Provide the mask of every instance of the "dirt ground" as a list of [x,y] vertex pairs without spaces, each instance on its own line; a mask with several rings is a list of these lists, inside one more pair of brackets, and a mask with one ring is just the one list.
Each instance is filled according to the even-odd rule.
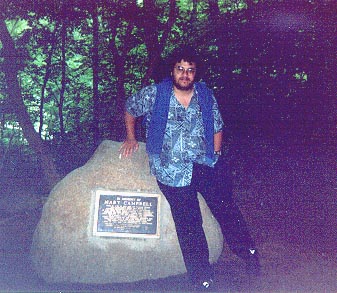
[[[260,279],[253,281],[247,279],[242,261],[232,254],[226,245],[218,262],[214,265],[216,278],[213,292],[337,292],[337,259],[336,255],[337,231],[337,210],[336,141],[331,137],[319,137],[307,139],[293,136],[291,140],[287,137],[267,137],[244,135],[239,139],[233,140],[230,145],[234,176],[236,199],[246,218],[260,250],[262,269],[262,275]],[[85,292],[109,291],[122,292],[188,292],[186,275],[182,275],[154,281],[145,281],[129,284],[90,285],[76,284],[46,284],[36,276],[30,265],[29,254],[30,245],[33,233],[40,216],[41,201],[39,196],[30,194],[23,187],[7,181],[1,188],[0,205],[0,246],[1,250],[0,267],[0,292]]]

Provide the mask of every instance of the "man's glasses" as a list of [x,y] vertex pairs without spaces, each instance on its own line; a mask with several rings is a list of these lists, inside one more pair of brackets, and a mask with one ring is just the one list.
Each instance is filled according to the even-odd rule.
[[185,72],[189,75],[192,75],[196,73],[196,68],[187,68],[187,69],[181,66],[176,66],[175,68],[179,74],[184,74]]

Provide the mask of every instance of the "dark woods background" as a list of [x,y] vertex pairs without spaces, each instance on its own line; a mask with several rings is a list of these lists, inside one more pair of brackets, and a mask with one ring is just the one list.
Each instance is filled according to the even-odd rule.
[[151,0],[138,1],[134,0],[119,1],[107,0],[54,0],[2,0],[0,4],[0,165],[1,181],[19,180],[21,184],[30,184],[32,179],[40,192],[46,192],[69,171],[85,163],[102,139],[123,140],[124,134],[123,112],[126,98],[143,86],[159,80],[164,75],[165,61],[170,52],[181,45],[192,45],[200,52],[205,65],[201,76],[214,90],[226,124],[226,145],[245,136],[261,135],[284,142],[299,143],[329,143],[336,131],[336,3],[332,0],[286,0],[282,1],[244,0],[205,1],[183,0],[179,1]]

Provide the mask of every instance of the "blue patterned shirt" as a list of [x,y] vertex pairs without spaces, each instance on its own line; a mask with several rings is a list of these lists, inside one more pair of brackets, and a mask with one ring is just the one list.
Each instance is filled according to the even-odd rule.
[[[149,155],[149,160],[151,173],[156,176],[157,180],[166,185],[178,187],[187,186],[191,184],[193,163],[210,164],[206,158],[206,147],[202,115],[198,101],[198,94],[195,90],[188,108],[183,107],[177,100],[172,90],[167,123],[164,136],[162,151],[160,155]],[[155,84],[144,88],[134,95],[129,98],[126,103],[126,111],[135,117],[146,115],[145,120],[146,127],[147,129],[150,121],[157,90]],[[222,131],[223,123],[216,100],[213,95],[214,104],[213,102],[214,129],[215,133]]]

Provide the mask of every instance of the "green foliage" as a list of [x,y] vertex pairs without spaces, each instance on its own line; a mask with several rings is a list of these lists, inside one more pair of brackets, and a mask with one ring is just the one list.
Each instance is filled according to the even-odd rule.
[[29,26],[29,21],[25,19],[15,18],[14,19],[10,19],[6,21],[7,26],[9,31],[11,35],[14,39],[18,39],[18,38],[22,37],[26,30],[32,29],[31,28],[31,26]]
[[308,76],[304,71],[302,72],[298,72],[293,75],[294,76],[296,80],[300,80],[302,82],[307,82],[308,80]]
[[[317,32],[318,20],[312,20],[319,15],[315,12],[318,6],[312,1],[303,1],[303,5],[291,4],[286,1],[264,1],[222,0],[218,1],[217,11],[211,9],[211,1],[180,0],[175,2],[177,14],[169,31],[168,39],[164,40],[166,25],[169,20],[169,0],[154,1],[155,9],[150,12],[146,10],[143,1],[97,1],[99,26],[98,31],[98,60],[93,59],[93,11],[91,6],[79,1],[44,2],[44,8],[28,4],[25,10],[17,1],[8,1],[6,24],[16,44],[18,58],[22,64],[19,75],[22,97],[37,131],[42,120],[42,138],[50,141],[59,139],[61,118],[64,119],[65,135],[72,140],[90,144],[93,134],[94,113],[98,113],[98,121],[102,138],[113,136],[114,124],[121,124],[118,104],[125,101],[127,96],[139,90],[153,62],[153,52],[161,41],[166,41],[160,56],[164,59],[177,47],[183,44],[190,44],[196,46],[207,66],[203,79],[216,89],[221,106],[234,101],[239,105],[258,101],[257,96],[271,99],[260,103],[271,105],[281,97],[293,97],[297,86],[314,88],[313,80],[324,73],[328,73],[329,60],[332,60],[330,35],[324,35],[323,31]],[[3,143],[9,142],[10,133],[18,131],[14,116],[5,114],[6,123],[1,123]],[[62,26],[66,26],[65,51],[66,61],[65,76],[62,76]],[[6,100],[8,93],[0,71],[0,102]],[[98,100],[94,104],[94,64],[98,69]],[[318,55],[328,56],[323,61],[322,70],[318,70]],[[61,106],[61,87],[65,81],[64,102]],[[287,24],[289,13],[293,13],[292,28]],[[156,35],[150,43],[148,34],[149,30]],[[325,29],[330,33],[329,20],[323,19],[326,23]],[[323,40],[325,49],[320,49],[318,42]],[[150,20],[156,25],[152,27],[147,27]],[[321,13],[329,13],[327,8]],[[5,59],[0,55],[0,63]]]

